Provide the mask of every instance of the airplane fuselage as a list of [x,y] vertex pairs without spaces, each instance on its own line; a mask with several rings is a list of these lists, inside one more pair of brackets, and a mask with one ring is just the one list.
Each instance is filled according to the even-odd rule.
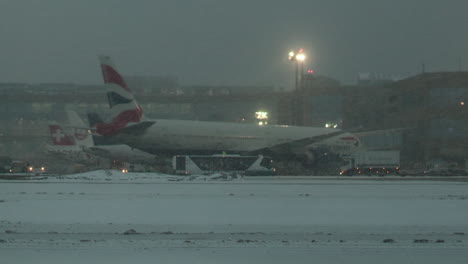
[[142,164],[146,163],[150,164],[155,162],[157,156],[141,151],[142,150],[132,148],[126,145],[103,145],[99,146],[95,146],[86,148],[83,151],[92,155],[113,160],[117,160],[132,163],[137,163]]
[[[163,152],[175,154],[200,153],[218,153],[222,152],[235,153],[247,153],[306,138],[311,138],[338,132],[341,130],[328,128],[285,126],[269,125],[261,126],[254,124],[226,123],[218,122],[174,120],[153,120],[155,123],[151,126],[140,136],[119,135],[117,141],[122,142],[130,146],[152,153],[159,153]],[[330,144],[339,143],[339,137],[337,142],[329,140]],[[350,134],[343,132],[343,135]],[[309,146],[303,146],[304,149]]]
[[321,142],[322,146],[317,146],[327,156],[329,146],[352,148],[357,146],[358,140],[350,134],[336,129],[319,127],[272,126],[270,125],[260,126],[256,124],[229,123],[196,121],[170,120],[154,120],[150,121],[144,120],[143,112],[121,74],[117,71],[109,56],[100,56],[101,69],[106,86],[108,102],[113,114],[112,121],[106,122],[94,116],[90,120],[98,135],[108,143],[123,144],[154,154],[182,154],[209,153],[213,154],[222,152],[244,154],[242,153],[275,154],[291,156],[305,154],[310,161],[315,157],[316,151],[312,149],[316,143]]

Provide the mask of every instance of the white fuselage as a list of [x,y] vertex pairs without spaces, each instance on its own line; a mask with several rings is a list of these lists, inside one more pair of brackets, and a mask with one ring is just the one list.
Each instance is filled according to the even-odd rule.
[[[153,153],[163,151],[169,151],[173,152],[182,151],[195,152],[200,151],[223,152],[250,152],[297,140],[321,136],[341,131],[337,129],[310,127],[283,126],[269,125],[261,126],[253,124],[228,123],[197,121],[172,120],[152,120],[156,123],[148,128],[143,135],[136,137],[127,137],[123,140],[125,144]],[[331,145],[333,141],[328,140]],[[351,135],[343,132],[343,134]]]
[[130,147],[126,145],[113,145],[91,146],[84,146],[80,147],[76,146],[67,146],[47,145],[47,153],[54,156],[54,158],[58,158],[77,163],[90,164],[90,163],[95,164],[100,159],[117,160],[132,163],[154,163],[156,156],[150,154]]
[[156,159],[156,156],[142,151],[137,149],[134,149],[126,145],[101,145],[99,146],[95,146],[84,149],[85,152],[104,158],[122,161],[130,163],[136,163],[140,164],[145,163],[154,163]]

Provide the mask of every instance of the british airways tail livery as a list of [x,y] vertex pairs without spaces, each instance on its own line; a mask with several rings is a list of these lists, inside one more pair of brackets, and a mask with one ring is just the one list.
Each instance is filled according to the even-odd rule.
[[138,123],[142,120],[143,112],[140,106],[136,102],[134,97],[122,76],[118,73],[109,56],[100,56],[100,65],[104,81],[107,88],[107,97],[109,105],[115,115],[110,123],[97,123],[96,126],[97,133],[106,136],[112,135],[116,133],[120,130],[132,124]]

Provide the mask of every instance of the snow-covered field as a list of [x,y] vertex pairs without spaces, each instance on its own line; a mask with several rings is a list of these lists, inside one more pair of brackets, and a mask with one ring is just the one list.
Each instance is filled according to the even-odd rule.
[[468,183],[443,181],[312,180],[304,178],[292,179],[246,179],[226,181],[212,177],[197,177],[190,180],[186,178],[159,174],[124,174],[100,171],[83,174],[24,181],[0,181],[0,263],[286,263],[458,263],[465,263],[468,258]]

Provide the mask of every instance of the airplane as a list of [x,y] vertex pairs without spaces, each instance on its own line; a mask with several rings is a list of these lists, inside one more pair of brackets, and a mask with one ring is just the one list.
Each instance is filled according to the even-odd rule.
[[55,124],[49,125],[50,136],[52,144],[47,146],[48,153],[60,156],[71,161],[88,164],[97,162],[99,158],[113,161],[117,161],[138,164],[153,164],[156,160],[156,156],[122,144],[118,145],[105,145],[95,146],[91,133],[83,128],[85,124],[75,111],[67,111],[67,114],[70,125],[63,127],[60,125]]
[[[150,120],[145,117],[142,109],[135,99],[134,95],[117,69],[109,56],[99,56],[100,65],[107,92],[107,98],[113,117],[110,122],[105,122],[96,113],[89,113],[88,118],[90,125],[97,135],[96,140],[110,144],[125,144],[149,153],[161,155],[196,154],[210,154],[223,153],[252,155],[253,154],[261,154],[281,158],[304,159],[310,164],[318,160],[318,156],[323,155],[324,151],[334,151],[341,155],[347,155],[360,147],[360,140],[351,133],[334,128],[289,126],[283,125],[265,125],[199,121],[175,120],[168,120],[162,119]],[[322,149],[326,146],[326,150]]]
[[66,132],[60,125],[52,124],[54,125],[49,125],[49,133],[51,140],[51,144],[46,145],[46,153],[51,156],[58,159],[62,160],[66,160],[70,162],[82,163],[87,164],[94,163],[97,161],[92,156],[85,152],[76,144],[74,136],[70,133]]

